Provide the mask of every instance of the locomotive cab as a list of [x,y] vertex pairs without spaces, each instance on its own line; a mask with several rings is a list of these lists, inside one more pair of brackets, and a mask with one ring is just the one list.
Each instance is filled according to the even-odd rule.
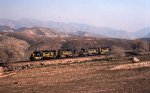
[[66,50],[58,50],[58,58],[62,58],[73,57],[74,55],[74,51],[68,49]]
[[79,56],[88,56],[88,49],[86,49],[82,48],[79,52]]
[[30,59],[32,61],[41,60],[43,56],[43,55],[42,51],[35,51],[31,54]]
[[57,55],[57,51],[55,50],[43,50],[43,59],[47,59],[56,58]]
[[99,53],[97,48],[89,48],[88,51],[88,55],[90,56],[94,55],[98,55],[98,53]]
[[100,55],[101,54],[109,54],[111,50],[109,47],[101,47],[103,48],[99,48]]

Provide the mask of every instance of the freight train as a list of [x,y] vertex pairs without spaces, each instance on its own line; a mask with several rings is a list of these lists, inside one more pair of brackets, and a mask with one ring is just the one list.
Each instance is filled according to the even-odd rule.
[[65,49],[53,50],[41,50],[35,51],[31,54],[30,59],[32,61],[40,60],[49,59],[65,58],[76,57],[90,56],[99,55],[110,54],[110,53],[112,49],[108,47],[102,47],[100,48],[89,48],[87,49],[83,48],[79,50],[73,49],[67,49],[63,50]]

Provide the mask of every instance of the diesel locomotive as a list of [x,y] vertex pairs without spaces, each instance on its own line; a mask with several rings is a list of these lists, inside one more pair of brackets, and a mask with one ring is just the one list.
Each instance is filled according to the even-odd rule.
[[103,47],[99,48],[83,48],[79,50],[73,49],[67,49],[63,50],[65,49],[53,50],[41,50],[35,51],[31,54],[30,59],[32,61],[40,60],[49,59],[65,58],[76,57],[90,56],[99,55],[103,55],[108,54],[110,53],[112,49],[108,47]]

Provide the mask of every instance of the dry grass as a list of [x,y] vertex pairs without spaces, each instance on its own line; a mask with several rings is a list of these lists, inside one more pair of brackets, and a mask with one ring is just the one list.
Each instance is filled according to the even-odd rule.
[[121,64],[116,63],[111,63],[91,62],[93,63],[90,62],[86,63],[75,64],[65,65],[53,66],[49,67],[39,68],[32,69],[12,72],[17,74],[15,74],[1,78],[0,81],[0,93],[78,93],[76,92],[83,93],[123,93],[149,93],[150,91],[150,68],[142,68],[144,67],[134,69],[126,70],[109,70],[109,69],[119,65]]
[[149,67],[150,67],[150,62],[140,62],[142,63],[138,62],[140,63],[133,63],[135,64],[132,63],[120,65],[114,66],[116,67],[111,68],[111,70],[117,70],[124,69],[128,69],[129,71],[129,69],[142,68],[146,67],[144,68]]
[[1,68],[0,66],[0,77],[2,75],[4,71],[2,66]]

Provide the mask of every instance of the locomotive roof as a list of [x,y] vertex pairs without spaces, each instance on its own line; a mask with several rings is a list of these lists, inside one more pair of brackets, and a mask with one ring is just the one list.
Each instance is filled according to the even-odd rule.
[[55,50],[43,50],[43,52],[53,52],[57,50]]
[[38,50],[37,50],[32,53],[42,53],[42,51]]

